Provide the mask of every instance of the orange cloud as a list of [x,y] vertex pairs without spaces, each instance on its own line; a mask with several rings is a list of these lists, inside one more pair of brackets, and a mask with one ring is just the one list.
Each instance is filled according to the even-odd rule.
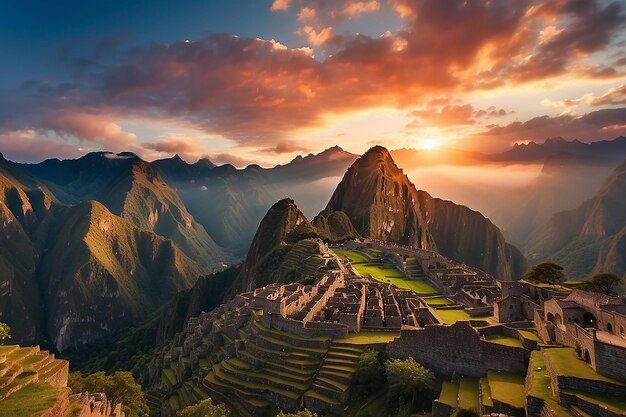
[[291,0],[274,0],[272,4],[270,9],[273,11],[284,11],[289,9],[291,2]]

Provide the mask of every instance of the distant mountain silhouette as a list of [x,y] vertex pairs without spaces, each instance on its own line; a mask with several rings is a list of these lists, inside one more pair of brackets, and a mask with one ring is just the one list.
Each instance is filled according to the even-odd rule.
[[624,160],[611,174],[593,197],[574,209],[557,213],[535,231],[525,246],[525,251],[530,261],[535,262],[546,259],[551,259],[565,267],[569,278],[583,278],[594,272],[612,272],[622,276],[626,271],[626,191],[626,160]]

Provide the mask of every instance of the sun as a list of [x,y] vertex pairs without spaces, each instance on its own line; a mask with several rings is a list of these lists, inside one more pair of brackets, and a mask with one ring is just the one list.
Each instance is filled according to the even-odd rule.
[[420,149],[427,150],[432,150],[437,148],[440,144],[438,140],[433,138],[426,138],[419,140],[418,145]]

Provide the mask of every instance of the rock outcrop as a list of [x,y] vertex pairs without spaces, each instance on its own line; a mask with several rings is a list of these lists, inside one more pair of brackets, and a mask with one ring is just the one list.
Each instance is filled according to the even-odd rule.
[[466,207],[452,202],[434,198],[424,191],[418,191],[394,161],[386,148],[376,146],[368,151],[349,168],[320,217],[327,217],[336,212],[344,212],[358,232],[365,237],[404,244],[414,247],[435,250],[450,258],[481,269],[505,280],[519,277],[526,267],[524,257],[515,247],[507,243],[499,229],[481,214]]
[[378,146],[371,149],[362,156],[350,167],[337,187],[325,209],[320,215],[327,218],[334,212],[344,212],[354,227],[362,236],[385,241],[391,241],[419,248],[435,249],[435,245],[422,214],[416,205],[417,199],[417,191],[406,175],[396,165],[388,151],[382,147]]

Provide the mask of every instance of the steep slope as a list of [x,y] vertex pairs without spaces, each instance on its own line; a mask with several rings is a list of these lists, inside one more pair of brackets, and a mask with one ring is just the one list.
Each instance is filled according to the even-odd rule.
[[406,175],[396,165],[388,151],[382,147],[378,146],[371,149],[358,159],[347,171],[321,215],[327,217],[334,212],[342,212],[346,214],[355,228],[361,235],[376,239],[396,242],[419,248],[435,249],[434,243],[422,214],[415,205],[417,198],[417,191]]
[[567,153],[593,158],[591,157],[617,162],[626,157],[626,137],[621,136],[612,140],[598,141],[590,143],[584,143],[578,140],[568,141],[560,137],[546,139],[543,143],[537,143],[533,141],[526,144],[515,144],[513,148],[500,154],[490,155],[490,160],[495,161],[543,161],[547,158],[562,153]]
[[325,240],[333,242],[338,242],[350,239],[356,239],[361,237],[352,224],[348,216],[343,211],[334,211],[327,215],[322,212],[313,219],[312,224],[317,230],[321,237]]
[[11,164],[0,155],[0,310],[3,320],[12,325],[13,339],[34,344],[42,335],[41,323],[42,315],[39,307],[41,303],[39,290],[36,278],[36,267],[39,260],[40,252],[28,233],[35,236],[38,228],[46,221],[51,199],[28,177],[17,178]]
[[174,188],[189,211],[219,245],[233,250],[236,255],[245,255],[259,223],[268,208],[278,199],[280,194],[265,175],[264,170],[258,167],[251,166],[243,170],[238,170],[230,164],[212,168],[195,168],[198,163],[190,165],[183,160],[159,160],[152,163],[160,173],[163,169],[163,175],[170,186]]
[[[566,152],[547,158],[537,179],[523,188],[514,190],[502,197],[497,207],[489,216],[507,235],[513,242],[523,244],[528,238],[530,233],[548,220],[553,215],[561,211],[572,209],[593,196],[595,192],[614,168],[615,164],[604,160],[580,157]],[[570,185],[577,184],[576,188]]]
[[60,351],[96,340],[111,332],[118,331],[143,318],[173,297],[176,291],[190,287],[201,274],[201,269],[178,249],[171,241],[135,227],[127,221],[111,213],[101,203],[89,201],[72,207],[62,207],[58,211],[43,253],[38,275],[46,298],[48,331],[56,348]]
[[73,204],[90,200],[96,200],[102,203],[112,212],[128,220],[135,226],[173,240],[180,249],[209,272],[221,268],[223,263],[230,260],[229,256],[214,242],[203,227],[196,222],[174,190],[170,188],[152,166],[131,153],[114,154],[107,152],[96,152],[75,160],[48,160],[36,165],[22,165],[23,169],[27,170],[47,184],[64,203]]
[[480,213],[462,205],[458,205],[450,201],[434,198],[424,191],[419,190],[417,204],[420,208],[439,252],[448,257],[479,268],[490,273],[499,279],[506,280],[519,278],[526,268],[526,264],[523,254],[514,246],[507,243],[500,230]]
[[272,279],[271,272],[278,267],[292,244],[308,237],[317,237],[318,233],[291,199],[286,198],[279,201],[271,207],[261,222],[254,238],[240,274],[240,288],[245,291],[267,284]]
[[519,251],[507,243],[499,229],[478,212],[452,202],[434,198],[424,191],[417,191],[415,187],[396,165],[388,151],[382,147],[378,146],[369,150],[349,168],[321,216],[326,217],[331,213],[340,211],[346,214],[356,229],[362,236],[405,244],[416,247],[441,251],[443,255],[482,269],[501,279],[517,278],[525,268],[524,258]]
[[530,261],[534,262],[545,259],[551,259],[564,266],[569,277],[582,278],[595,271],[612,272],[622,276],[626,271],[623,267],[626,254],[619,249],[623,247],[623,230],[626,225],[626,159],[613,171],[593,198],[586,201],[576,209],[558,213],[532,234],[525,247],[525,251]]

